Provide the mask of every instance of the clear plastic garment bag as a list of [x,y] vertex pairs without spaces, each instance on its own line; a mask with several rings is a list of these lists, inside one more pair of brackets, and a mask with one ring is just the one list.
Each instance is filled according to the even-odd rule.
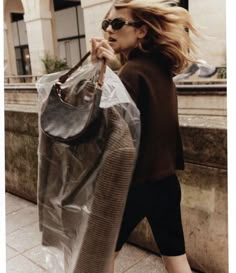
[[[102,109],[102,116],[100,125],[94,137],[76,144],[67,144],[60,142],[45,134],[39,124],[38,169],[38,205],[40,230],[42,234],[42,245],[46,260],[47,268],[49,273],[109,273],[128,192],[136,160],[140,136],[140,119],[138,110],[119,78],[112,70],[107,66],[100,105]],[[36,84],[38,92],[39,104],[39,121],[42,108],[47,99],[52,86],[64,72],[59,72],[43,76]],[[86,64],[79,69],[63,84],[63,88],[69,87],[73,92],[73,88],[80,81],[94,76],[99,68],[100,63]]]

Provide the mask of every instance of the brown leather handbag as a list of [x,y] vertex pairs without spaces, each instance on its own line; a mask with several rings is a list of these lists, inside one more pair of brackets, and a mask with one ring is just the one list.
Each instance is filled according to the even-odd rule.
[[86,140],[95,134],[98,128],[101,113],[101,109],[99,107],[102,92],[102,88],[106,66],[105,61],[103,61],[98,75],[97,80],[91,79],[86,79],[79,81],[72,93],[70,88],[63,89],[61,85],[80,67],[90,54],[89,51],[77,64],[66,73],[59,77],[58,81],[52,86],[50,93],[41,110],[40,123],[41,128],[45,134],[60,142],[71,143]]

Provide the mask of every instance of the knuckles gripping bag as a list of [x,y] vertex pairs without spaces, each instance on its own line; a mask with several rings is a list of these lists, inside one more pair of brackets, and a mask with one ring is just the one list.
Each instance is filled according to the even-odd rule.
[[[140,118],[138,110],[118,76],[108,67],[106,69],[100,104],[101,112],[100,122],[95,134],[91,137],[74,143],[64,143],[44,133],[40,121],[42,110],[48,98],[52,86],[64,72],[59,72],[42,76],[36,84],[39,102],[39,134],[38,157],[38,188],[37,193],[40,231],[42,235],[42,248],[45,256],[48,273],[109,273],[127,197],[138,152],[140,135]],[[78,93],[76,87],[80,81],[90,79],[96,75],[100,68],[100,63],[93,64],[89,63],[81,67],[73,73],[61,87]]]

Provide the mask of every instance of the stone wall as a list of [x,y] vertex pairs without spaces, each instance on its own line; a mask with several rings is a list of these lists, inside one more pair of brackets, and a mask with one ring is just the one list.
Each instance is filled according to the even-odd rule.
[[87,50],[90,50],[91,46],[90,43],[90,39],[93,37],[103,37],[103,35],[101,27],[101,23],[110,7],[112,3],[111,0],[81,0],[81,5],[83,9],[84,17],[84,24],[85,28],[86,42]]
[[6,189],[7,191],[22,197],[33,202],[36,202],[37,185],[37,166],[38,162],[37,157],[38,135],[38,125],[37,123],[38,117],[37,113],[24,112],[20,111],[5,111],[5,162],[6,184]]
[[[211,116],[209,110],[207,115],[197,115],[193,113],[190,117],[184,113],[180,114],[181,133],[183,138],[186,166],[185,171],[178,172],[181,183],[182,191],[182,214],[186,245],[186,250],[192,267],[207,273],[227,273],[228,264],[227,243],[227,140],[226,119],[225,115]],[[37,94],[33,86],[27,90],[23,86],[21,91],[13,87],[5,90],[5,141],[6,149],[5,153],[6,157],[6,190],[36,203],[37,177],[37,155],[38,135]],[[150,228],[145,218],[135,229],[131,235],[129,241],[139,246],[153,251],[159,253],[158,248],[156,248]],[[193,105],[197,108],[192,96],[191,100]],[[222,108],[226,107],[222,102]],[[215,108],[212,104],[213,112]]]

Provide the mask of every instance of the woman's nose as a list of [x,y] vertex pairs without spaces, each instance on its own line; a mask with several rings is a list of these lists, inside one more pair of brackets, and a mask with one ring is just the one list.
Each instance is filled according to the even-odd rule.
[[113,33],[114,31],[111,25],[109,24],[106,30],[106,32],[108,32]]

